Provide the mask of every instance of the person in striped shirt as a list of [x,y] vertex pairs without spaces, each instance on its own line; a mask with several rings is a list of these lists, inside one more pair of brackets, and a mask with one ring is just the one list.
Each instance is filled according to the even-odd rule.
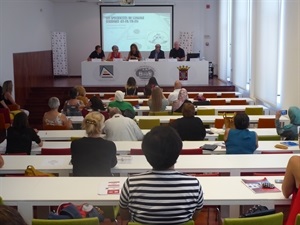
[[123,225],[128,220],[145,224],[180,224],[196,218],[203,206],[203,195],[202,188],[197,178],[175,171],[174,166],[182,148],[182,142],[177,132],[172,127],[166,126],[159,126],[154,128],[143,137],[142,148],[143,152],[148,162],[154,168],[150,171],[127,178],[123,186],[120,197],[120,214]]

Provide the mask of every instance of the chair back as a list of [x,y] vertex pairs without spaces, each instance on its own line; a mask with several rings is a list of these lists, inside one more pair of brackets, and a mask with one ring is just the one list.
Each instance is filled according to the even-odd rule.
[[197,93],[189,93],[188,96],[189,98],[193,98],[193,100],[196,96],[197,98],[199,94]]
[[202,148],[196,148],[192,149],[182,149],[180,153],[180,155],[202,155],[203,153],[203,152]]
[[232,99],[230,102],[230,105],[248,105],[247,101],[244,99],[239,99],[241,100],[236,99]]
[[103,99],[107,99],[115,97],[115,93],[107,93],[103,95]]
[[54,148],[56,149],[52,148],[42,148],[41,151],[41,155],[71,155],[71,149],[69,148]]
[[70,136],[70,141],[74,141],[82,138],[83,137],[78,137],[72,136],[71,138]]
[[32,221],[32,225],[99,225],[99,221],[97,217],[93,217],[89,218],[73,219],[52,220],[42,219],[33,219]]
[[236,97],[235,93],[228,93],[224,92],[222,93],[221,94],[221,98],[236,98]]
[[142,106],[148,106],[148,100],[144,100],[142,103]]
[[138,124],[141,130],[142,129],[152,129],[153,127],[160,126],[160,120],[158,119],[139,119]]
[[206,98],[217,98],[217,96],[218,98],[217,93],[203,93],[203,97]]
[[11,122],[10,113],[8,109],[4,108],[0,108],[0,113],[4,115],[5,123],[7,123],[11,124]]
[[283,213],[282,212],[278,213],[269,215],[256,217],[240,218],[225,218],[224,221],[223,225],[282,225],[283,223]]
[[130,149],[130,153],[128,154],[133,155],[144,155],[142,149]]
[[261,151],[261,154],[293,154],[293,151]]
[[172,115],[181,116],[183,115],[182,112],[172,112]]
[[275,125],[275,117],[274,119],[270,118],[259,118],[257,128],[276,128]]
[[218,141],[224,141],[224,134],[219,134],[217,140]]
[[262,107],[253,107],[249,108],[251,107],[246,107],[245,109],[245,113],[248,115],[262,115],[264,114],[263,109]]
[[67,126],[63,125],[47,125],[43,124],[43,130],[68,130]]
[[213,105],[226,105],[226,100],[224,99],[213,99],[215,100],[210,100],[210,104]]
[[198,109],[197,111],[197,115],[215,115],[215,109]]
[[222,129],[224,125],[224,119],[216,118],[215,120],[214,127],[220,129]]
[[140,98],[136,95],[126,95],[124,98],[124,100],[129,99],[136,99]]
[[281,136],[279,135],[270,135],[266,136],[258,136],[258,140],[261,141],[279,141],[281,140]]
[[[298,214],[296,218],[296,220],[295,225],[300,225],[300,214]],[[299,209],[299,211],[300,211],[300,210]],[[288,225],[288,224],[287,223],[287,225]]]
[[171,114],[167,111],[155,111],[157,112],[150,111],[149,114],[151,116],[168,116]]

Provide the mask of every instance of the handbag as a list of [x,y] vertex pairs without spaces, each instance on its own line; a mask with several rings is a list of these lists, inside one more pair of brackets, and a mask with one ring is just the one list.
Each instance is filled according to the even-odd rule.
[[28,165],[25,171],[25,176],[37,176],[50,177],[54,177],[55,175],[51,173],[45,173],[35,169],[34,166],[30,165]]
[[263,216],[273,214],[275,213],[275,209],[269,209],[265,206],[259,205],[255,205],[252,207],[245,213],[240,216],[241,218],[248,217],[252,217]]
[[234,122],[234,118],[236,114],[235,112],[232,117],[229,116],[225,113],[223,113],[224,122],[225,126],[225,129],[232,128],[230,129],[234,129],[235,127]]

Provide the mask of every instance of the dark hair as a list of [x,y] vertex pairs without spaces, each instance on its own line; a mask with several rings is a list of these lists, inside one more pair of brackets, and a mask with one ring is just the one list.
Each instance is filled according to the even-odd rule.
[[183,117],[194,117],[195,113],[195,108],[193,104],[191,103],[184,103],[183,106],[182,111]]
[[95,50],[97,50],[102,47],[100,45],[96,45],[95,48]]
[[169,126],[158,126],[150,130],[144,137],[142,144],[142,149],[145,156],[147,160],[152,167],[157,170],[166,170],[175,164],[179,156],[180,152],[182,148],[182,143],[181,139],[175,129]]
[[11,207],[4,205],[0,205],[0,224],[3,225],[27,225],[26,223],[20,214],[17,210]]
[[13,127],[17,129],[22,129],[27,128],[29,127],[28,116],[23,111],[18,113],[17,113],[14,118],[13,123]]
[[78,95],[78,92],[76,88],[72,88],[69,92],[69,96],[71,99],[75,99]]
[[132,49],[132,47],[135,47],[136,49],[136,54],[139,54],[138,46],[134,43],[130,45],[130,54],[132,55],[133,54]]
[[136,85],[136,81],[134,77],[129,77],[127,81],[127,86],[130,87],[135,87]]
[[100,97],[94,96],[90,98],[91,106],[89,107],[91,107],[93,111],[97,111],[99,110],[104,111],[105,109],[105,108],[101,99],[98,98]]
[[155,77],[151,77],[148,82],[148,85],[158,85],[158,83]]
[[237,113],[234,118],[234,124],[236,129],[243,130],[248,128],[249,126],[249,118],[247,114],[243,112],[239,112],[241,113]]

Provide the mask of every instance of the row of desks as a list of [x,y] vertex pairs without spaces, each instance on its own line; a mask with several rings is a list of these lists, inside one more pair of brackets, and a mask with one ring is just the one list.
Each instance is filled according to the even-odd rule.
[[[215,144],[219,146],[212,152],[212,151],[203,150],[203,154],[226,154],[226,150],[224,144],[224,142],[220,141],[183,141],[183,149],[191,149],[198,148],[206,144]],[[259,146],[254,153],[259,155],[262,151],[267,152],[280,152],[291,151],[294,153],[300,153],[299,146],[290,147],[286,150],[280,149],[274,147],[275,145],[280,143],[280,141],[259,141]],[[118,155],[127,155],[130,153],[130,149],[141,149],[142,141],[114,141],[116,146]],[[43,148],[59,149],[62,148],[70,148],[71,141],[45,141],[43,144]],[[33,143],[31,154],[33,155],[37,155],[41,154],[41,148],[37,144]],[[6,140],[0,146],[0,154],[4,154],[6,149]]]
[[[87,202],[91,204],[99,206],[108,205],[114,206],[119,204],[119,194],[109,195],[102,195],[98,194],[98,189],[104,186],[111,181],[119,181],[121,188],[126,179],[125,177],[54,177],[56,178],[38,177],[26,178],[0,177],[0,196],[2,196],[5,204],[18,207],[18,210],[28,224],[30,224],[33,217],[33,206],[43,206],[58,205],[64,202],[71,202],[75,204],[82,204]],[[290,204],[290,199],[285,199],[281,192],[273,193],[266,193],[256,194],[246,187],[241,181],[241,177],[198,177],[204,192],[204,205],[221,205],[221,211],[223,216],[237,217],[239,214],[238,205],[254,205],[261,204],[273,209],[275,205],[286,205]],[[270,182],[274,183],[274,180],[281,177],[267,177]],[[281,184],[274,185],[281,190]],[[243,179],[253,179],[253,177],[243,177]]]
[[[289,158],[295,154],[253,154],[251,155],[180,155],[175,166],[177,170],[187,173],[214,172],[228,172],[232,176],[238,176],[243,172],[284,172]],[[61,176],[68,176],[72,172],[71,157],[70,155],[57,155],[53,156],[37,155],[28,155],[23,156],[17,155],[3,155],[5,164],[0,170],[0,174],[16,174],[23,173],[28,165],[33,165],[36,169],[48,172],[57,173]],[[118,158],[118,162],[111,172],[119,174],[122,176],[129,176],[127,174],[144,172],[150,170],[151,168],[144,155],[119,155]]]
[[[182,118],[182,116],[178,116],[172,115],[170,116],[136,116],[135,119],[137,122],[141,119],[159,119],[161,124],[166,124],[170,122],[170,120],[174,120],[180,118]],[[202,122],[208,124],[214,124],[216,118],[217,119],[222,119],[223,117],[224,116],[214,115],[196,116],[198,115],[195,116],[201,118]],[[260,117],[261,118],[273,119],[276,117],[273,115],[249,115],[249,119],[251,124],[257,124]],[[83,117],[81,116],[71,116],[73,117],[69,117],[73,124],[77,124],[79,123],[81,124],[83,120]],[[282,124],[286,124],[290,121],[288,116],[282,116],[280,117],[280,121]]]

